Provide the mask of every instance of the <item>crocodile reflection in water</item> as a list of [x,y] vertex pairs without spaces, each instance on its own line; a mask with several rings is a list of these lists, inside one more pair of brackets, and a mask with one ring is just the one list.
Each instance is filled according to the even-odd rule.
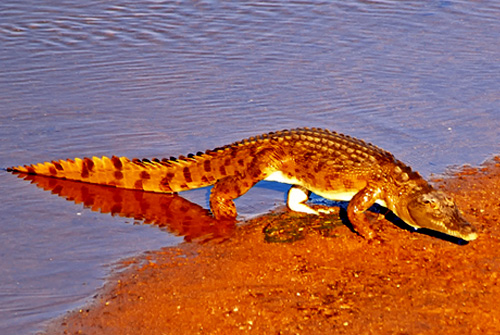
[[97,212],[105,213],[140,220],[148,224],[153,224],[166,229],[173,234],[183,236],[188,241],[199,238],[204,241],[217,238],[223,238],[231,234],[235,227],[234,222],[230,221],[217,220],[211,216],[209,211],[200,206],[189,201],[176,194],[164,194],[132,190],[72,181],[37,175],[18,173],[18,177],[26,180],[45,190],[71,201]]

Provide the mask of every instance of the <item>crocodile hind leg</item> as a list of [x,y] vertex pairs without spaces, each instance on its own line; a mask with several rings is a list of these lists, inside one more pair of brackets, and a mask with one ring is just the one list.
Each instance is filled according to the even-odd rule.
[[239,164],[238,168],[231,174],[217,181],[211,191],[210,198],[210,206],[212,213],[217,220],[235,220],[237,215],[236,208],[233,199],[240,197],[244,194],[257,183],[279,169],[278,165],[281,165],[281,153],[279,148],[272,147],[270,148],[256,148],[252,151],[248,153],[248,157],[252,159],[246,164]]
[[236,220],[237,212],[233,199],[237,198],[244,194],[258,182],[264,178],[260,176],[250,177],[247,175],[242,175],[238,174],[236,175],[228,176],[216,182],[211,191],[210,198],[210,206],[212,213],[217,220]]

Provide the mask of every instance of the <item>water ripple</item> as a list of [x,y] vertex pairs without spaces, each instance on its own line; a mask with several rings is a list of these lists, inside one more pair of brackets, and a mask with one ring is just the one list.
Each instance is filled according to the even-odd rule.
[[[500,153],[500,121],[498,91],[500,68],[499,23],[500,5],[498,1],[291,1],[138,1],[124,0],[88,2],[62,1],[5,0],[0,2],[0,102],[0,167],[75,156],[112,155],[163,157],[213,148],[257,133],[301,126],[320,126],[358,136],[389,150],[424,174],[440,173],[449,165],[469,163],[476,165],[493,153]],[[158,234],[135,231],[120,221],[82,211],[73,204],[62,204],[4,175],[0,176],[4,197],[0,203],[4,224],[0,226],[2,264],[0,277],[0,306],[12,306],[0,321],[0,333],[27,333],[39,321],[70,308],[82,291],[80,281],[92,281],[95,269],[112,262],[120,256],[167,244]],[[257,190],[241,199],[244,208],[256,208],[265,203],[265,211],[284,198]],[[61,280],[72,272],[84,280]],[[90,273],[75,272],[75,260]],[[62,281],[51,286],[54,277]]]

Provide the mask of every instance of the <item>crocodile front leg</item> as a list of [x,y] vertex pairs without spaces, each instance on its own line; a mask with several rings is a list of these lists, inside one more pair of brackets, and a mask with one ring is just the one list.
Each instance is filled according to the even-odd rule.
[[302,186],[297,185],[293,185],[290,189],[288,193],[287,200],[287,207],[291,210],[297,212],[309,214],[320,215],[326,215],[331,214],[337,212],[334,208],[326,206],[320,205],[315,205],[314,208],[310,206],[306,203],[308,201],[311,191]]
[[354,229],[358,234],[367,239],[372,239],[376,237],[376,233],[372,230],[370,221],[367,217],[365,212],[374,204],[376,200],[381,199],[382,189],[377,186],[368,184],[356,194],[350,201],[347,208],[347,214],[350,222],[353,226]]
[[288,192],[287,201],[287,207],[292,211],[310,214],[314,214],[319,215],[318,211],[312,208],[305,203],[309,198],[311,192],[305,188],[301,186],[297,185],[293,185]]

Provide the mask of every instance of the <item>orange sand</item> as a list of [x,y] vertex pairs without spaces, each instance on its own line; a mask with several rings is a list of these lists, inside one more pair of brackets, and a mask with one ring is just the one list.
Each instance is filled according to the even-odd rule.
[[[435,182],[453,196],[466,217],[477,226],[480,238],[466,245],[460,245],[434,237],[404,230],[382,219],[378,225],[382,243],[368,243],[344,226],[338,226],[338,216],[333,215],[327,220],[331,225],[325,228],[319,219],[290,213],[273,214],[254,220],[230,233],[226,239],[220,237],[204,243],[186,243],[178,247],[151,253],[131,261],[128,271],[113,276],[91,305],[69,313],[49,326],[47,334],[438,334],[500,334],[500,199],[500,158],[478,168],[464,168],[450,176]],[[270,243],[265,240],[273,231],[279,234],[290,229],[289,223],[302,226],[290,235],[298,239],[288,243]]]

